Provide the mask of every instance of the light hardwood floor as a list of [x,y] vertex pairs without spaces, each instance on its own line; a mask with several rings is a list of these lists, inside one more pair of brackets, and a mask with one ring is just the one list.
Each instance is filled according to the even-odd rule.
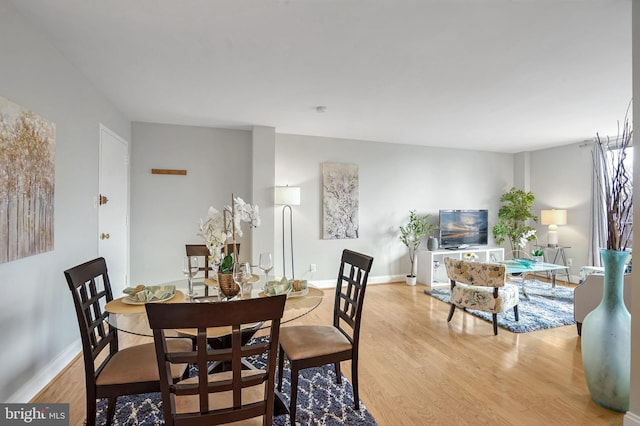
[[[590,400],[582,370],[580,340],[574,326],[517,334],[499,328],[499,335],[494,337],[491,324],[458,310],[451,322],[447,324],[448,305],[424,294],[424,286],[409,287],[402,283],[369,285],[364,307],[360,357],[360,399],[381,426],[420,425],[622,425],[623,415],[602,408]],[[71,425],[81,425],[84,418],[84,380],[81,359],[77,359],[31,402],[70,402]],[[320,307],[295,323],[331,323],[333,293],[329,289]],[[343,363],[343,373],[350,378],[350,364]],[[131,340],[122,335],[125,344],[130,344]]]

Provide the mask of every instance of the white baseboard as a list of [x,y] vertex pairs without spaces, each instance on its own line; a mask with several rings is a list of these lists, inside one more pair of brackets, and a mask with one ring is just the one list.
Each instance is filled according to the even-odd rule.
[[32,399],[48,384],[54,379],[56,375],[64,369],[77,355],[82,349],[81,341],[78,339],[64,350],[58,357],[46,365],[42,365],[37,374],[23,385],[19,390],[9,397],[6,403],[27,403]]
[[633,413],[629,411],[625,415],[623,419],[623,425],[626,426],[640,426],[640,415]]

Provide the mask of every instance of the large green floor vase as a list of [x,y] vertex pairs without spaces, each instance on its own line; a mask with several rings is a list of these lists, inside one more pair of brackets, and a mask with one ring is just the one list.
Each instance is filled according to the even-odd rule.
[[625,264],[629,252],[601,249],[600,253],[604,266],[604,279],[603,298],[601,302],[583,321],[581,343],[583,366],[587,385],[592,399],[601,406],[619,412],[625,412],[629,409],[631,316],[625,306],[623,298],[623,283]]

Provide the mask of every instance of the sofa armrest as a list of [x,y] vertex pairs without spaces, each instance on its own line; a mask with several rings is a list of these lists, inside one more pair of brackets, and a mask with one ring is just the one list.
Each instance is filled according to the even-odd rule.
[[[577,286],[574,291],[574,318],[577,323],[582,323],[587,314],[597,307],[603,297],[604,276],[598,273],[587,276],[583,283]],[[625,304],[628,310],[631,299],[631,274],[625,274],[624,279],[624,284],[623,295]]]

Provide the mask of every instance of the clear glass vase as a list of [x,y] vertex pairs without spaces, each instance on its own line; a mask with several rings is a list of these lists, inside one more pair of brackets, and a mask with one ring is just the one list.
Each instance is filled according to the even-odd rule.
[[629,252],[601,249],[600,253],[604,266],[604,284],[602,301],[594,310],[587,315],[583,321],[581,343],[583,365],[585,377],[591,397],[595,402],[604,407],[615,411],[624,412],[629,409],[631,317],[624,304],[623,293],[625,263]]

